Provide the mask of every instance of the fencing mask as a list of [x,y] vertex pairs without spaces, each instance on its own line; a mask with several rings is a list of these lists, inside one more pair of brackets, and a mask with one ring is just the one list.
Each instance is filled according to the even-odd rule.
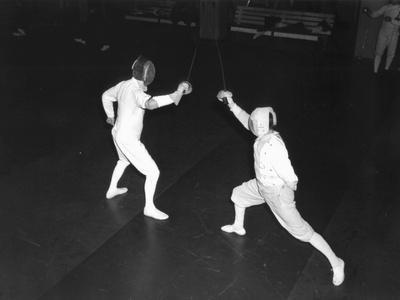
[[258,137],[262,136],[269,132],[270,128],[271,127],[276,125],[277,124],[277,120],[276,115],[272,107],[262,107],[260,108],[256,108],[251,114],[249,118],[249,128],[253,134],[257,136]]
[[153,62],[149,60],[145,57],[141,55],[135,60],[135,61],[132,66],[132,69],[133,77],[138,80],[143,81],[144,85],[146,86],[150,85],[153,81],[154,80],[156,71]]

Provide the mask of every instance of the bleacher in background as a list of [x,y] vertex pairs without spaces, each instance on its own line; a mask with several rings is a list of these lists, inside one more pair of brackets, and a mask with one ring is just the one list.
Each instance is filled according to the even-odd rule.
[[258,7],[237,6],[233,22],[231,26],[231,31],[244,33],[253,35],[254,38],[264,35],[270,36],[316,41],[323,39],[331,35],[335,20],[335,15],[331,14],[299,11],[270,9]]
[[155,23],[172,24],[192,26],[196,26],[198,22],[198,13],[196,10],[195,2],[191,1],[186,1],[160,0],[148,1],[137,1],[130,10],[129,14],[125,15],[125,19],[129,20],[149,22]]
[[[238,5],[233,8],[232,14],[234,17],[230,21],[230,31],[235,32],[250,34],[255,38],[263,36],[270,36],[313,41],[325,41],[331,35],[335,22],[335,15],[331,13],[326,13],[303,11],[270,9],[272,8],[255,7],[243,5]],[[153,0],[155,1],[137,1],[131,10],[129,14],[124,17],[128,20],[131,20],[158,23],[197,26],[198,9],[193,4],[190,12],[191,16],[188,16],[188,10],[183,4],[192,4],[197,2],[191,1]]]

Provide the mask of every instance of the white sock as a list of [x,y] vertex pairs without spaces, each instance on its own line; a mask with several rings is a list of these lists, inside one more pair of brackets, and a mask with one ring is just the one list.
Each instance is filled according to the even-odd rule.
[[144,210],[144,214],[145,216],[153,218],[159,220],[165,220],[169,218],[169,216],[163,212],[159,210],[154,206],[145,206]]
[[246,233],[245,229],[242,227],[238,227],[233,224],[231,225],[226,225],[221,227],[221,230],[228,233],[233,233],[233,232],[239,235],[245,235]]
[[344,270],[345,264],[343,260],[339,258],[339,263],[336,267],[332,268],[333,273],[333,277],[332,281],[335,286],[338,286],[342,284],[345,278],[345,275]]
[[129,163],[125,161],[119,160],[116,165],[113,171],[113,173],[111,179],[110,185],[106,194],[106,198],[109,199],[116,196],[120,194],[126,193],[128,189],[126,188],[117,188],[117,184],[127,166],[129,165]]
[[158,169],[152,171],[150,174],[146,175],[145,186],[144,184],[145,196],[145,200],[144,215],[158,220],[165,220],[169,218],[169,216],[155,207],[154,202],[154,196],[158,180],[160,173]]
[[226,225],[221,227],[221,230],[225,232],[231,233],[234,232],[239,235],[244,235],[247,233],[246,232],[243,226],[244,222],[245,209],[244,207],[240,207],[235,204],[234,209],[235,207],[235,217],[234,224],[230,225]]
[[107,191],[106,196],[107,199],[110,199],[118,195],[126,193],[128,190],[128,188],[124,188],[126,187],[122,188],[112,188]]
[[333,272],[333,280],[332,280],[334,285],[339,285],[343,282],[344,278],[344,263],[342,259],[338,258],[329,245],[321,235],[315,232],[314,233],[310,240],[311,245],[312,245],[323,254],[325,255],[331,265]]

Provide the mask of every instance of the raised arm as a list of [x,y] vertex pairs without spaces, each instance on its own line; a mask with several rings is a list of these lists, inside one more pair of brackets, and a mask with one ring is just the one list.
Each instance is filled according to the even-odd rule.
[[177,90],[171,94],[165,95],[156,96],[152,97],[145,102],[145,108],[151,110],[159,108],[173,103],[176,105],[178,105],[183,95],[186,95],[191,93],[192,89],[192,87],[190,83],[186,81],[179,83]]
[[380,9],[373,11],[372,11],[368,8],[364,8],[363,11],[365,13],[370,17],[372,18],[376,18],[381,16],[385,13],[387,6],[385,5],[380,8]]
[[236,104],[233,100],[233,96],[231,92],[226,90],[221,90],[217,95],[217,99],[222,102],[228,106],[230,110],[246,129],[249,130],[248,123],[250,115]]

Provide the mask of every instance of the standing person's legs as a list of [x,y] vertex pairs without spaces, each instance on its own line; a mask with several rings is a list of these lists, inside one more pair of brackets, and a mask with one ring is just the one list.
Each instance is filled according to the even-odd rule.
[[235,212],[235,216],[234,223],[230,225],[221,226],[221,230],[230,233],[234,232],[239,235],[245,235],[246,233],[244,226],[244,221],[245,209],[248,207],[265,203],[258,190],[257,184],[255,179],[245,182],[241,185],[236,187],[233,189],[231,199],[234,204]]
[[388,47],[386,61],[385,70],[389,70],[390,67],[392,63],[396,53],[398,41],[398,33],[396,32],[394,32],[391,37],[390,42]]
[[106,198],[109,199],[121,194],[125,193],[129,190],[126,188],[118,188],[117,185],[124,172],[124,171],[129,164],[128,158],[125,156],[119,147],[115,139],[115,133],[113,130],[112,134],[115,147],[116,148],[119,159],[113,171],[110,184],[108,190],[106,194]]
[[377,43],[376,48],[374,62],[374,73],[376,73],[378,72],[381,61],[382,56],[384,52],[388,45],[388,39],[386,34],[381,30],[378,35]]
[[235,214],[234,223],[230,225],[225,225],[221,227],[221,230],[228,233],[232,233],[234,232],[239,235],[244,235],[246,234],[246,230],[244,228],[244,223],[245,207],[237,206],[239,205],[235,204],[234,205]]
[[129,164],[128,160],[123,159],[119,159],[113,171],[112,177],[111,180],[110,185],[107,191],[106,196],[107,199],[110,199],[118,195],[126,193],[128,190],[126,187],[122,188],[118,188],[117,185],[119,180],[122,176],[124,172],[124,171]]
[[127,158],[130,162],[134,166],[143,174],[146,176],[144,188],[145,194],[145,200],[144,215],[160,220],[164,220],[168,218],[168,215],[161,211],[156,208],[154,204],[154,196],[160,172],[156,164],[150,155],[145,147],[140,141],[136,140],[126,142],[122,141],[117,138],[116,140],[119,148]]
[[312,246],[321,252],[328,260],[330,264],[332,269],[333,275],[332,281],[335,286],[337,286],[343,283],[345,277],[344,270],[345,265],[344,261],[340,258],[336,256],[336,255],[331,248],[324,238],[318,233],[314,232],[309,242]]
[[294,199],[294,191],[285,186],[283,188],[277,189],[276,196],[272,198],[268,198],[267,202],[280,224],[293,236],[301,241],[308,242],[315,248],[321,252],[328,260],[332,268],[333,273],[333,277],[332,281],[335,286],[340,285],[344,280],[344,263],[342,259],[338,258],[329,245],[321,235],[315,232],[311,226],[302,218],[296,207]]

